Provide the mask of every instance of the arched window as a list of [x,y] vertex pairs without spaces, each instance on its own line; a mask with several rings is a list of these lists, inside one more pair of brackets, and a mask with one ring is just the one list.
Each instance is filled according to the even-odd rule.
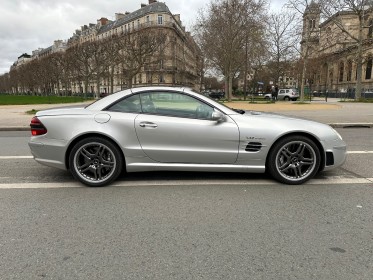
[[332,69],[329,73],[329,80],[330,86],[332,86],[334,81],[333,80],[333,75],[334,77]]
[[315,19],[310,19],[309,22],[309,28],[311,29],[315,29],[316,25],[316,23]]
[[343,82],[344,72],[344,63],[342,60],[339,65],[339,82]]
[[369,57],[367,61],[366,69],[366,73],[365,78],[366,80],[370,80],[371,79],[372,71],[372,57]]
[[346,79],[347,81],[351,81],[352,75],[352,62],[350,59],[347,63],[347,75]]

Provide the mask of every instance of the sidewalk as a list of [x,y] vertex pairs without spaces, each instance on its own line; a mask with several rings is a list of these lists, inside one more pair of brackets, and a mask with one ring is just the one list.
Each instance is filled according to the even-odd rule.
[[307,104],[299,104],[292,102],[280,101],[273,104],[261,104],[239,103],[225,103],[227,106],[237,108],[256,111],[271,112],[284,115],[312,120],[332,125],[334,127],[362,126],[373,127],[373,103],[339,102],[340,98],[328,98],[328,103],[322,98],[318,98]]
[[[324,99],[317,99],[308,104],[298,104],[291,102],[280,101],[272,104],[253,104],[246,101],[227,103],[223,103],[229,107],[237,108],[247,110],[269,112],[308,119],[332,125],[334,127],[364,126],[369,127],[373,127],[373,103],[357,103],[339,102],[340,99],[335,99],[329,98],[327,103]],[[81,105],[88,103],[79,103],[77,104],[51,104],[29,105],[8,105],[0,106],[0,113],[2,121],[0,124],[0,131],[20,131],[29,130],[30,119],[34,116],[26,113],[32,109],[39,110],[58,107]]]

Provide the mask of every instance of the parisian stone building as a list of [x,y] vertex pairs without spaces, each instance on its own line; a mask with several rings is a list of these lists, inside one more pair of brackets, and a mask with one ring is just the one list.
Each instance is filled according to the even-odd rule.
[[[337,26],[336,23],[343,25],[354,37],[358,38],[359,23],[358,17],[355,13],[348,11],[342,11],[335,14],[330,18],[322,22],[320,19],[320,10],[317,4],[312,2],[305,11],[303,17],[303,34],[301,43],[303,55],[308,45],[308,52],[310,60],[309,71],[311,72],[308,78],[308,82],[313,91],[324,92],[332,92],[347,96],[355,91],[357,74],[356,73],[357,43]],[[362,44],[363,56],[362,91],[371,91],[373,88],[372,63],[373,53],[373,27],[373,10],[367,8],[365,12],[366,22],[363,32],[363,46]]]
[[[181,85],[199,89],[201,79],[200,74],[200,67],[201,55],[199,49],[189,31],[187,32],[180,19],[180,15],[176,14],[172,14],[166,4],[153,0],[149,0],[148,4],[141,4],[141,8],[133,12],[115,13],[115,20],[111,21],[106,18],[98,19],[96,24],[83,25],[80,30],[76,30],[72,37],[68,41],[68,46],[70,46],[81,43],[109,38],[113,36],[118,36],[144,28],[161,28],[163,32],[167,35],[167,40],[173,43],[166,45],[164,60],[160,63],[158,68],[148,68],[144,67],[133,79],[132,86],[166,85],[171,86]],[[90,84],[91,91],[97,91],[101,93],[109,93],[109,81],[104,81],[100,85],[94,84]],[[118,76],[114,82],[114,92],[119,91],[127,86]],[[73,92],[81,91],[76,83],[73,86]]]
[[[133,12],[116,13],[114,21],[103,17],[97,20],[97,22],[88,24],[75,31],[71,38],[65,41],[59,40],[55,41],[53,45],[45,49],[40,48],[32,52],[32,55],[25,54],[21,55],[12,67],[13,68],[38,58],[42,58],[57,52],[64,52],[77,45],[112,38],[143,29],[149,30],[154,29],[161,30],[166,36],[166,40],[171,43],[166,44],[163,53],[165,54],[161,62],[155,67],[148,68],[144,65],[141,69],[133,78],[131,86],[135,87],[140,86],[161,85],[174,86],[187,86],[199,90],[201,83],[200,69],[201,53],[196,43],[191,35],[182,24],[179,14],[172,14],[166,4],[155,0],[148,0],[148,4],[141,4],[140,9]],[[97,96],[100,94],[106,94],[119,91],[128,87],[128,84],[121,78],[120,69],[117,69],[117,75],[111,85],[109,79],[104,79],[98,83],[94,81],[90,81],[87,91]],[[83,91],[82,81],[73,78],[68,90],[71,94],[82,93]]]

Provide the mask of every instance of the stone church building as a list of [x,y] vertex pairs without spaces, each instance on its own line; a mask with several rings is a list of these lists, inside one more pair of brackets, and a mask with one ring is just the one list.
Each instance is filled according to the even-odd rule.
[[[303,57],[307,51],[309,60],[308,65],[307,83],[313,92],[333,93],[338,97],[353,97],[356,86],[357,72],[357,55],[358,45],[356,40],[359,35],[359,19],[357,14],[351,11],[342,11],[335,14],[327,20],[321,22],[321,13],[317,4],[313,2],[308,6],[303,15],[303,30],[301,46]],[[373,10],[368,8],[364,11],[363,38],[362,51],[363,55],[362,80],[362,93],[373,91],[373,77],[372,72],[373,50]],[[352,36],[342,31],[341,27],[345,28]]]

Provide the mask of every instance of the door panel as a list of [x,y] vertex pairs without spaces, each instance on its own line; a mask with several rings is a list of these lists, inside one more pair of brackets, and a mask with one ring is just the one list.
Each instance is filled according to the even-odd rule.
[[228,117],[226,121],[219,123],[215,121],[204,119],[187,118],[147,114],[139,114],[135,120],[135,127],[138,139],[144,152],[153,160],[164,163],[192,163],[231,164],[235,162],[238,154],[239,140],[239,131],[235,122]]

